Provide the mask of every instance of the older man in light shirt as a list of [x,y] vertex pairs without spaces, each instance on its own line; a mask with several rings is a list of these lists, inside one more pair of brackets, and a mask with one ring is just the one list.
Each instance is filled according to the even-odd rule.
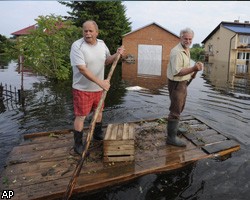
[[167,70],[168,84],[169,95],[171,103],[169,109],[170,112],[168,116],[167,133],[167,144],[182,147],[186,146],[185,142],[180,139],[177,135],[179,122],[180,118],[180,115],[184,108],[186,100],[187,92],[187,86],[188,82],[192,77],[195,72],[202,70],[203,66],[202,62],[197,62],[194,66],[190,66],[190,53],[189,48],[192,43],[192,40],[194,36],[194,32],[189,28],[187,28],[180,31],[180,43],[171,50],[170,55],[170,59]]

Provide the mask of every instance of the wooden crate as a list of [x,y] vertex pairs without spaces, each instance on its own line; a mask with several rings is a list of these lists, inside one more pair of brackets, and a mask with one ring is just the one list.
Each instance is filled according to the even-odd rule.
[[134,160],[134,156],[135,148],[134,149],[135,141],[134,128],[134,124],[130,123],[125,123],[121,124],[109,124],[107,128],[106,133],[103,144],[104,151],[103,149],[104,155],[104,162],[113,162],[128,161],[132,161]]

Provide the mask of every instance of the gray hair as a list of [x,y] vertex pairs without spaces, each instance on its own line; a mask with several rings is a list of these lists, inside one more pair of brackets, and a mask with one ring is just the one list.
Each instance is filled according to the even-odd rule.
[[193,30],[189,28],[186,28],[180,31],[180,37],[182,37],[185,33],[189,33],[193,35],[194,37],[194,31]]
[[87,23],[92,23],[95,27],[97,32],[99,29],[97,23],[93,20],[89,20],[85,21],[82,25],[82,27]]

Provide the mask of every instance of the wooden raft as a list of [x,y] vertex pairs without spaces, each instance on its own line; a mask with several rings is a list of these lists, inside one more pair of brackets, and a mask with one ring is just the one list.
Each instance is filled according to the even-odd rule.
[[[167,121],[164,118],[128,123],[128,126],[134,127],[134,160],[121,162],[103,162],[103,146],[102,142],[92,141],[91,145],[89,149],[90,155],[85,161],[73,191],[73,195],[77,195],[77,193],[86,192],[100,189],[134,179],[147,174],[163,172],[174,170],[185,166],[201,159],[213,158],[228,155],[240,149],[240,145],[196,118],[191,116],[186,116],[182,118],[181,125],[189,131],[182,137],[187,143],[187,147],[180,148],[164,144],[166,140],[165,134]],[[63,196],[76,165],[80,157],[74,154],[72,149],[73,143],[73,133],[69,130],[56,131],[30,134],[24,136],[24,141],[18,146],[13,149],[8,158],[6,166],[1,175],[1,179],[0,186],[1,190],[14,190],[14,196],[10,199],[22,200],[47,199],[45,200],[59,199]]]

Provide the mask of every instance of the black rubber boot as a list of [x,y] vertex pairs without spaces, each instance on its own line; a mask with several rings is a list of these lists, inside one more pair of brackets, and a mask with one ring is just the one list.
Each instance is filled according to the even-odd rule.
[[93,137],[95,140],[103,140],[104,138],[102,128],[102,122],[97,122],[95,126]]
[[185,147],[186,145],[187,144],[183,141],[177,136],[178,128],[179,121],[177,120],[169,120],[167,126],[167,139],[166,143],[172,145],[180,147]]
[[75,153],[80,154],[78,155],[82,155],[83,149],[84,151],[84,146],[82,140],[83,133],[78,131],[75,131],[74,129],[74,149]]
[[187,133],[187,129],[179,126],[178,127],[177,135],[179,136]]

